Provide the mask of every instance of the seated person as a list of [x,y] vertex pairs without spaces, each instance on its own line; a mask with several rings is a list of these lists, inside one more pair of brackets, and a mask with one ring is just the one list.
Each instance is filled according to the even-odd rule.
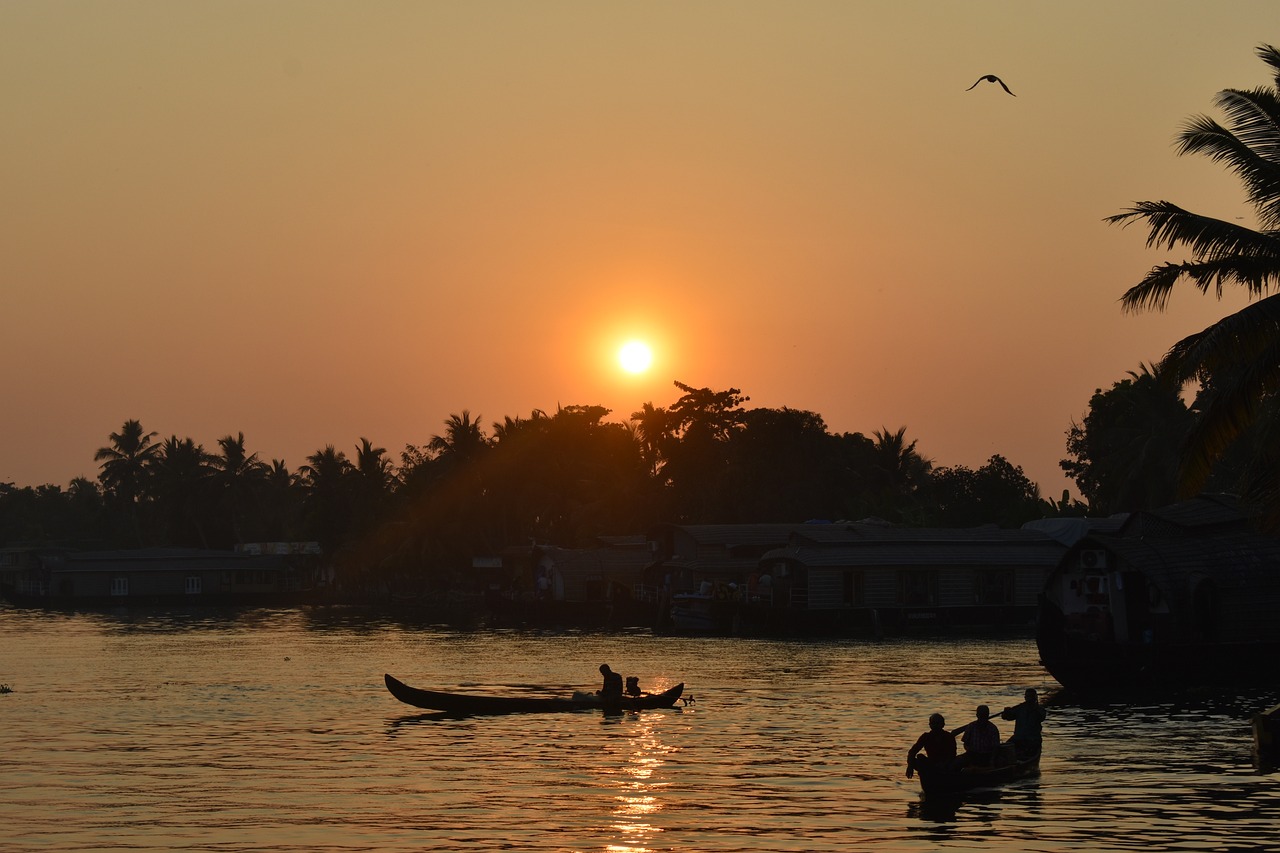
[[632,697],[638,697],[643,695],[638,683],[638,677],[632,676],[625,679],[625,694]]
[[599,669],[603,677],[603,683],[599,694],[602,699],[609,700],[621,699],[623,694],[623,680],[621,675],[612,671],[608,664],[602,664]]
[[963,733],[961,741],[964,747],[964,754],[958,758],[956,763],[958,767],[973,766],[990,766],[993,762],[1001,744],[998,728],[989,720],[990,715],[988,705],[979,705],[976,710],[976,720],[953,731],[952,735]]
[[[939,712],[929,716],[929,730],[922,734],[908,752],[906,776],[912,778],[915,770],[923,766],[933,767],[950,765],[956,757],[956,737],[945,729],[945,718]],[[924,755],[919,755],[923,749]]]

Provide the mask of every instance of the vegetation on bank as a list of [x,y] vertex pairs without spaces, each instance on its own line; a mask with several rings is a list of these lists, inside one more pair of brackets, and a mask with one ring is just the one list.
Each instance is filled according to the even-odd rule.
[[0,488],[0,533],[5,541],[51,541],[112,548],[163,545],[222,548],[245,542],[316,540],[330,553],[358,548],[367,562],[400,572],[416,565],[466,565],[474,555],[528,542],[573,547],[592,542],[598,535],[642,532],[658,522],[745,523],[876,517],[911,525],[968,526],[989,522],[1013,527],[1050,511],[1022,470],[997,454],[979,469],[934,466],[907,437],[906,430],[832,434],[817,413],[792,409],[749,408],[738,388],[719,391],[676,383],[682,394],[669,408],[646,404],[625,423],[607,421],[609,409],[578,405],[485,424],[467,411],[454,415],[425,444],[406,446],[396,459],[364,437],[347,452],[330,445],[315,451],[295,470],[281,460],[264,461],[247,446],[244,434],[226,435],[211,451],[189,438],[160,438],[136,420],[127,421],[94,456],[101,463],[98,480],[78,479],[68,487]]

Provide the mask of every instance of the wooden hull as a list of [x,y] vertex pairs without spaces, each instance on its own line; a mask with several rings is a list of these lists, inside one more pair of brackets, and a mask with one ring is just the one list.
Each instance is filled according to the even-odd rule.
[[1200,687],[1233,687],[1250,684],[1273,684],[1280,676],[1280,639],[1262,639],[1250,642],[1177,642],[1156,640],[1152,642],[1118,642],[1112,639],[1088,638],[1069,631],[1060,610],[1055,606],[1047,604],[1042,607],[1036,638],[1041,663],[1058,682],[1071,691],[1082,693],[1124,694],[1133,692],[1174,691]]
[[996,767],[969,767],[958,770],[935,768],[924,766],[916,767],[922,791],[927,795],[957,794],[976,789],[995,787],[1020,779],[1036,775],[1039,771],[1040,756],[1038,755]]
[[384,674],[386,687],[396,699],[414,707],[460,715],[488,715],[518,713],[569,712],[587,710],[640,710],[672,707],[680,699],[684,687],[683,683],[661,693],[645,695],[607,702],[594,694],[576,694],[571,697],[501,697],[423,690],[406,685],[388,674]]

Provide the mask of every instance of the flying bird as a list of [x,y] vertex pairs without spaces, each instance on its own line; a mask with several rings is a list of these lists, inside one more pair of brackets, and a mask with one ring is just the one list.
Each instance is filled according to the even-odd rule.
[[1004,90],[1006,92],[1012,96],[1016,96],[1002,80],[997,76],[993,74],[989,74],[981,77],[971,86],[966,91],[972,90],[974,88],[980,83],[985,81],[987,82],[998,83]]

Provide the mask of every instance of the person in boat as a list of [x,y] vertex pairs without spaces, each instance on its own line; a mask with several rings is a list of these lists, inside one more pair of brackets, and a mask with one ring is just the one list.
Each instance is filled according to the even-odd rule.
[[1046,716],[1046,711],[1039,703],[1035,688],[1028,688],[1024,694],[1024,700],[1021,704],[1006,708],[1001,712],[1000,718],[1014,722],[1014,732],[1008,741],[1014,745],[1017,755],[1021,758],[1039,754],[1042,746],[1042,724]]
[[603,684],[599,694],[603,700],[620,700],[623,695],[623,679],[621,675],[612,671],[608,664],[602,664],[599,669],[603,677]]
[[638,677],[634,676],[630,676],[625,679],[625,695],[632,697],[637,697],[641,696],[643,692],[640,687],[638,681]]
[[998,728],[990,720],[990,713],[988,705],[978,705],[975,712],[977,718],[972,722],[953,730],[952,735],[961,735],[961,741],[965,752],[956,760],[956,765],[959,769],[968,766],[990,766],[993,762],[1001,744]]
[[941,713],[932,713],[929,718],[929,730],[923,733],[908,751],[906,775],[908,779],[913,777],[915,770],[925,767],[941,767],[948,766],[954,762],[957,752],[955,735],[945,729],[945,719]]

